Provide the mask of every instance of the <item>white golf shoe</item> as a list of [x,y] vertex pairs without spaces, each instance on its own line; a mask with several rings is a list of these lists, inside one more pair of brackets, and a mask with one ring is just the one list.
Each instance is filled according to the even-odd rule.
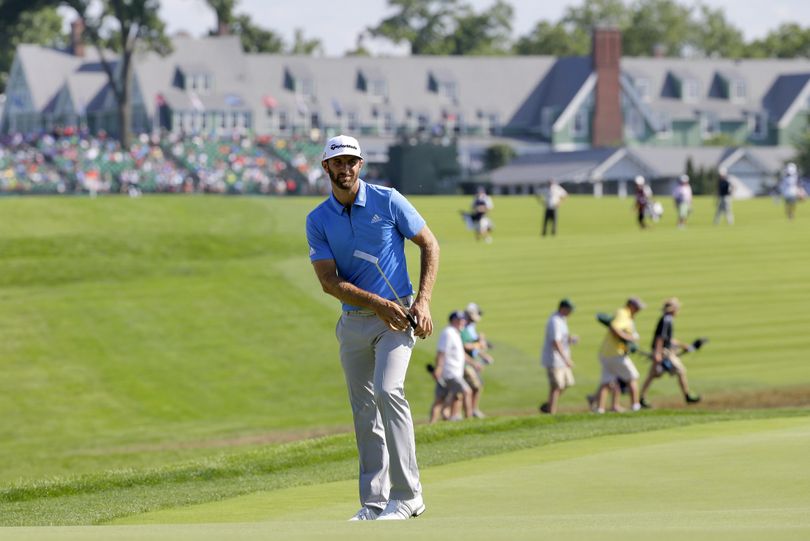
[[385,509],[377,518],[377,520],[405,520],[413,517],[417,517],[425,511],[426,507],[423,502],[423,496],[419,495],[414,498],[409,500],[390,500]]
[[380,510],[366,506],[364,506],[353,516],[348,521],[355,521],[376,520],[381,512]]

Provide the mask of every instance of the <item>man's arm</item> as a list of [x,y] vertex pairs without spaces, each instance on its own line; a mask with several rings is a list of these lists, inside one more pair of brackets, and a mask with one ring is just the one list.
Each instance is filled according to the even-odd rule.
[[444,352],[437,351],[435,362],[435,368],[432,374],[436,382],[443,385],[444,381],[442,377],[443,369],[445,362],[445,356]]
[[556,339],[552,342],[552,346],[563,359],[566,364],[569,368],[573,368],[573,360],[566,353],[561,340]]
[[436,280],[439,262],[439,243],[429,228],[426,224],[411,240],[420,248],[420,277],[419,288],[414,302],[410,309],[410,313],[416,318],[417,324],[415,335],[421,338],[425,338],[433,333],[433,324],[430,311],[430,305],[433,288]]
[[653,354],[652,356],[655,363],[661,363],[663,360],[663,348],[664,338],[660,336],[656,336],[654,343]]
[[338,274],[336,264],[333,259],[325,259],[312,262],[315,272],[324,292],[333,296],[342,302],[355,306],[360,306],[372,310],[393,330],[403,331],[410,327],[405,312],[400,305],[393,301],[388,300],[359,288],[343,278]]
[[617,328],[611,324],[608,328],[613,334],[621,340],[625,342],[631,342],[635,341],[636,337],[631,333],[621,329]]

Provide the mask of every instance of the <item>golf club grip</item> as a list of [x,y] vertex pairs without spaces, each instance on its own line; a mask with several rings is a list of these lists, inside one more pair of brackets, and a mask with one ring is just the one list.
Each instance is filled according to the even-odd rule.
[[417,323],[415,317],[411,314],[406,312],[406,316],[408,320],[410,325],[413,329],[417,329]]

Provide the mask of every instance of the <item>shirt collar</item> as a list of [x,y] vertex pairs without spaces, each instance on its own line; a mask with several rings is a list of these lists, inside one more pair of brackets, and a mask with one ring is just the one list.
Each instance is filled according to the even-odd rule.
[[[352,206],[356,206],[365,207],[367,199],[367,184],[362,179],[358,179],[359,186],[358,187],[358,191],[354,202]],[[334,193],[330,193],[330,201],[332,206],[337,212],[342,214],[345,210],[344,206],[336,199]]]

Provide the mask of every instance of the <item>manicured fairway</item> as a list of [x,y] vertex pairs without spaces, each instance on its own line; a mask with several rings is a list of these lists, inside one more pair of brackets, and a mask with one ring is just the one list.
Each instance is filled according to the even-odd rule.
[[[304,216],[318,201],[312,198],[175,197],[29,198],[0,198],[0,525],[90,525],[151,510],[224,499],[261,490],[351,479],[356,471],[350,414],[333,331],[340,304],[322,293],[306,256]],[[560,236],[553,239],[539,237],[540,206],[530,197],[497,197],[495,242],[477,244],[457,213],[469,205],[468,197],[421,197],[413,199],[442,243],[442,259],[432,310],[438,328],[449,311],[476,300],[486,311],[480,327],[495,344],[496,364],[487,369],[482,407],[490,418],[466,424],[423,427],[434,384],[423,368],[435,355],[436,335],[417,344],[406,383],[428,487],[429,516],[403,528],[446,532],[465,521],[475,526],[468,538],[501,526],[501,514],[520,527],[509,533],[512,538],[570,523],[579,528],[643,508],[660,493],[645,485],[630,487],[617,466],[601,472],[580,462],[574,472],[588,472],[557,507],[548,505],[562,489],[560,462],[548,462],[549,443],[564,441],[593,454],[607,449],[607,434],[626,434],[755,414],[737,410],[769,406],[810,407],[810,364],[806,360],[810,297],[810,209],[803,206],[792,224],[770,200],[739,201],[735,226],[712,226],[712,199],[698,198],[688,229],[676,230],[671,217],[643,233],[634,224],[629,199],[571,197],[561,210]],[[655,383],[649,397],[657,409],[636,417],[588,415],[584,398],[599,377],[596,353],[605,331],[594,320],[595,311],[612,311],[632,293],[651,303],[637,320],[646,347],[664,297],[677,294],[685,304],[675,334],[688,339],[705,334],[713,340],[705,350],[685,358],[694,390],[704,395],[703,403],[686,411],[672,378]],[[577,305],[569,326],[581,339],[574,351],[578,384],[562,397],[562,418],[537,418],[537,406],[548,391],[537,361],[545,321],[561,296],[571,296]],[[531,490],[490,494],[504,485],[458,474],[457,482],[474,484],[469,501],[450,491],[454,461],[534,447],[534,460],[549,467],[529,483]],[[323,531],[323,524],[297,512],[244,526],[234,536]],[[687,506],[695,492],[675,487],[676,501],[633,516],[688,527],[703,516]],[[310,492],[339,491],[322,513],[340,536],[345,516],[353,512],[353,487],[348,482]],[[131,529],[2,530],[39,539],[50,532],[81,537],[126,532],[141,539],[153,530]],[[677,473],[700,494],[715,465],[660,469],[661,483]],[[789,524],[792,506],[768,492],[757,507]],[[169,538],[215,536],[218,526],[154,529]],[[754,464],[764,479],[783,479],[779,451]],[[714,451],[746,464],[760,456],[754,447]],[[449,433],[469,430],[468,454],[457,457]],[[609,510],[602,486],[629,500]],[[793,457],[796,484],[807,469],[805,456]],[[633,458],[633,479],[641,479],[647,458]],[[224,520],[222,511],[206,510],[196,521]],[[418,274],[418,255],[408,246],[412,277]],[[263,503],[271,494],[257,496],[261,512],[282,507]],[[533,476],[522,466],[513,484]],[[744,494],[763,495],[758,481]],[[332,439],[305,440],[317,434],[336,434]],[[270,516],[259,514],[236,520],[265,520]],[[720,498],[705,509],[724,509]]]
[[660,540],[701,539],[808,539],[810,528],[810,416],[704,424],[640,434],[602,437],[556,444],[428,469],[423,473],[428,510],[422,518],[404,523],[349,524],[344,521],[354,510],[355,482],[340,482],[254,494],[218,502],[131,517],[116,526],[0,530],[4,539],[290,539],[466,539],[649,539]]

